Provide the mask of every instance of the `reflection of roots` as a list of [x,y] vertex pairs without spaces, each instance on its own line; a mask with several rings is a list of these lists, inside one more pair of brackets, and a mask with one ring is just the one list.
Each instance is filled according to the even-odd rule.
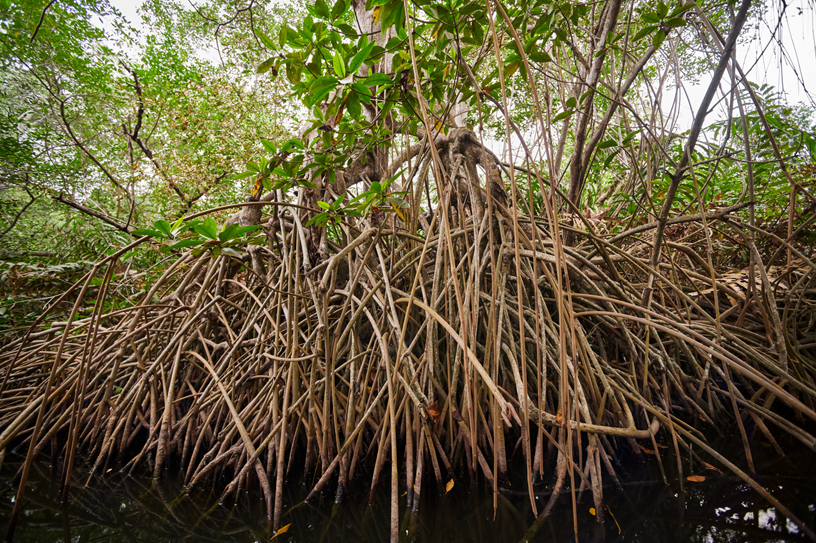
[[[687,248],[670,243],[659,270],[650,270],[634,236],[610,244],[595,236],[578,248],[554,246],[548,220],[519,215],[478,188],[474,156],[467,150],[447,153],[459,204],[451,207],[448,192],[433,217],[407,216],[408,227],[391,214],[374,225],[364,219],[355,227],[342,225],[342,243],[305,226],[307,215],[282,204],[267,227],[269,247],[255,248],[243,268],[234,257],[185,254],[157,281],[143,301],[130,309],[79,319],[32,333],[2,353],[3,382],[0,409],[0,449],[31,438],[43,400],[46,404],[34,441],[38,451],[55,436],[94,459],[99,474],[117,454],[130,468],[151,461],[158,476],[168,464],[181,465],[187,485],[211,484],[228,474],[225,497],[259,481],[276,526],[280,525],[282,483],[287,470],[303,463],[316,492],[333,482],[338,500],[361,465],[372,465],[372,493],[389,457],[405,472],[409,503],[415,510],[429,478],[442,490],[455,473],[480,471],[490,485],[507,474],[508,453],[526,459],[527,478],[555,478],[559,489],[570,476],[578,489],[590,488],[599,514],[603,511],[602,474],[615,478],[615,447],[628,444],[654,449],[657,439],[687,458],[690,449],[748,477],[708,447],[698,429],[736,420],[746,442],[745,419],[775,447],[772,431],[786,431],[810,447],[816,441],[803,427],[802,417],[814,419],[814,350],[797,348],[813,320],[813,302],[805,297],[807,278],[789,274],[785,310],[778,311],[764,278],[762,299],[750,297],[718,282],[719,322],[707,297],[687,295],[713,286],[709,279],[681,266]],[[323,236],[331,256],[319,263],[307,240]],[[642,305],[643,286],[650,272],[656,274],[649,310]],[[97,306],[101,306],[110,276],[105,275]],[[489,177],[499,175],[494,162],[485,168]],[[785,404],[784,417],[773,405]]]

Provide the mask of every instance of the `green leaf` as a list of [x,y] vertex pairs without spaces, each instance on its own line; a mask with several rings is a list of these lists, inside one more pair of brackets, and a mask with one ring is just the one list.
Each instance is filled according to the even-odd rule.
[[132,234],[136,236],[150,236],[160,238],[162,237],[162,233],[156,230],[148,229],[139,229],[132,231]]
[[640,30],[634,37],[632,41],[638,41],[651,33],[657,29],[657,25],[649,25]]
[[264,46],[268,48],[273,50],[277,49],[273,41],[263,32],[255,28],[255,34],[259,39]]
[[349,95],[346,107],[347,107],[347,111],[351,114],[353,118],[358,119],[362,111],[362,110],[358,93],[352,91]]
[[316,80],[312,84],[309,89],[310,96],[309,103],[309,107],[311,107],[323,100],[336,86],[339,82],[337,78],[328,76],[324,76]]
[[174,236],[178,233],[177,232],[184,228],[184,224],[183,217],[180,217],[171,227],[172,232]]
[[391,78],[387,75],[382,73],[375,73],[365,79],[362,83],[368,86],[379,86],[388,84],[392,82]]
[[203,223],[199,224],[194,227],[194,231],[200,235],[206,238],[213,240],[217,240],[217,224],[215,220],[208,217]]
[[170,246],[169,248],[174,250],[179,249],[201,245],[205,242],[201,240],[182,240]]
[[256,73],[261,74],[265,73],[271,69],[276,62],[276,58],[271,57],[265,61],[259,65],[258,65],[256,69]]
[[599,143],[597,147],[599,149],[606,149],[614,146],[618,143],[614,140],[610,139]]
[[563,111],[557,115],[551,121],[556,122],[567,118],[572,115],[573,111]]
[[577,104],[577,100],[575,97],[572,97],[568,98],[565,104],[567,108],[575,108]]
[[661,0],[658,2],[657,9],[657,13],[662,17],[660,18],[664,18],[668,15],[669,11],[667,5]]
[[235,179],[238,180],[244,179],[250,177],[251,177],[257,174],[257,172],[250,171],[246,171],[239,174],[236,174]]
[[345,78],[346,74],[345,62],[339,50],[335,50],[333,57],[333,65],[335,73],[339,79]]
[[330,12],[328,7],[324,0],[316,0],[314,5],[314,9],[315,13],[321,17],[326,18],[326,19],[330,18]]
[[352,88],[358,95],[359,100],[369,105],[371,101],[371,91],[366,86],[359,82],[353,82],[351,86]]
[[282,47],[286,44],[288,39],[288,35],[290,30],[288,26],[284,24],[284,25],[281,26],[279,33],[279,43],[280,47]]
[[682,27],[686,25],[686,21],[683,18],[679,17],[674,17],[665,21],[665,24],[670,27]]
[[306,227],[314,224],[319,227],[324,225],[327,221],[329,216],[327,212],[323,212],[316,215],[306,223]]
[[382,7],[382,11],[380,15],[382,22],[381,28],[383,32],[392,26],[396,26],[398,31],[404,24],[404,9],[403,0],[392,0]]
[[621,150],[622,149],[618,148],[607,157],[603,164],[604,168],[608,168],[611,163],[613,160]]
[[671,17],[676,17],[697,6],[693,1],[683,5],[679,5],[670,13]]
[[654,13],[644,13],[642,16],[642,20],[647,23],[651,24],[655,24],[660,22],[661,18],[658,14]]
[[335,20],[339,18],[347,9],[346,0],[337,0],[333,6],[331,12],[332,19]]
[[390,196],[386,198],[387,201],[399,207],[404,208],[408,208],[409,204],[402,198],[398,196]]
[[329,210],[331,209],[331,205],[323,201],[318,201],[317,203],[319,207],[325,210]]
[[664,41],[666,37],[666,33],[662,30],[658,30],[655,34],[652,39],[652,44],[657,51]]
[[165,220],[159,220],[154,223],[154,228],[160,232],[166,237],[171,237],[171,227],[169,222]]
[[355,55],[352,59],[349,65],[349,73],[355,74],[362,65],[365,60],[367,60],[377,42],[372,41]]
[[628,144],[636,135],[642,132],[642,129],[638,129],[629,133],[624,139],[623,142],[624,144]]
[[221,242],[225,242],[235,237],[235,230],[240,227],[236,224],[231,224],[224,228],[224,230],[218,234],[218,238]]
[[552,60],[551,56],[544,50],[536,51],[529,54],[529,59],[538,62],[551,62]]
[[224,247],[226,248],[222,248],[222,254],[233,257],[239,259],[243,257],[243,253],[239,250],[231,247]]

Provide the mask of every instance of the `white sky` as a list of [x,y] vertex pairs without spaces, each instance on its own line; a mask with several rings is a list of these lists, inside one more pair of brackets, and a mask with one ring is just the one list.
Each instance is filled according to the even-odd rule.
[[[780,14],[783,7],[781,0],[776,0],[777,4],[771,4],[765,18],[751,32],[752,41],[747,45],[738,45],[737,57],[749,81],[760,85],[768,84],[785,93],[788,104],[802,103],[816,109],[816,11],[811,0],[788,0],[782,21],[778,26]],[[690,99],[683,102],[685,106],[678,121],[678,130],[687,130],[710,82],[704,78],[699,84],[685,86]],[[727,117],[727,104],[723,103],[709,114],[706,124]],[[664,103],[667,112],[674,93],[672,91]],[[724,84],[731,85],[727,72],[723,79]],[[689,100],[693,106],[693,111],[688,107]]]

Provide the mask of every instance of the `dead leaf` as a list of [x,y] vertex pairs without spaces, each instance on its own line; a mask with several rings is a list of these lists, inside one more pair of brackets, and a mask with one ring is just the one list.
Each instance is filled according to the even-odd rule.
[[454,486],[454,481],[452,478],[446,485],[446,493],[450,492],[451,490]]
[[429,414],[435,421],[439,420],[441,416],[441,412],[439,410],[439,405],[437,399],[434,403],[427,408]]
[[278,530],[275,533],[270,540],[273,539],[278,536],[285,533],[290,529],[291,523],[282,527]]
[[590,514],[594,516],[596,513],[596,511],[594,507],[591,507],[589,510]]
[[621,534],[621,528],[610,508],[607,504],[604,504],[606,509],[615,522],[618,529],[618,533]]
[[692,482],[701,482],[705,481],[705,476],[695,475],[691,476],[688,476],[687,479],[688,480]]
[[719,473],[722,473],[721,470],[712,465],[708,463],[704,462],[704,463],[708,470],[709,469],[715,471]]
[[263,188],[263,176],[259,176],[254,183],[253,189],[251,193],[251,200],[257,200]]
[[639,445],[642,450],[644,453],[653,455],[655,454],[654,450],[649,449],[643,446],[644,445]]
[[563,424],[563,409],[559,409],[557,412],[556,417],[556,424],[559,425]]

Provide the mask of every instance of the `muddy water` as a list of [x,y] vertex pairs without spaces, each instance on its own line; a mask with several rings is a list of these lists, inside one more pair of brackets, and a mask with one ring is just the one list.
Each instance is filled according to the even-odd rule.
[[[14,540],[22,542],[239,542],[270,541],[272,534],[267,526],[263,501],[255,488],[241,494],[237,501],[221,504],[216,494],[200,491],[184,494],[180,475],[169,470],[163,483],[155,485],[148,474],[125,475],[115,466],[106,474],[92,478],[87,487],[74,486],[69,504],[58,503],[58,476],[44,460],[34,466]],[[690,471],[688,458],[683,458],[685,490],[681,494],[675,460],[667,450],[661,450],[668,486],[653,455],[621,450],[618,471],[624,485],[604,487],[604,499],[608,507],[603,525],[594,521],[591,494],[576,495],[577,539],[582,542],[632,541],[637,542],[740,542],[803,541],[799,531],[746,484],[735,477],[703,467]],[[417,516],[406,511],[404,494],[401,498],[401,541],[453,543],[523,541],[535,519],[523,481],[518,475],[503,485],[494,511],[494,496],[480,483],[471,484],[461,475],[449,493],[439,495],[433,478],[424,483],[423,504]],[[363,473],[344,504],[337,506],[328,496],[321,503],[302,505],[307,489],[297,480],[286,484],[284,523],[290,527],[273,542],[388,542],[390,506],[387,477],[372,506],[367,504],[369,474]],[[761,443],[753,451],[756,463],[756,479],[811,527],[816,525],[816,454],[792,443],[784,446],[788,456],[782,460]],[[576,541],[572,499],[567,492],[530,541],[551,542]],[[0,472],[0,529],[5,531],[16,491],[15,475],[21,458],[10,453]],[[536,485],[538,509],[549,499],[546,482]],[[739,439],[721,439],[720,446],[733,449],[731,458],[739,458]],[[685,480],[691,474],[706,478],[698,483]],[[80,466],[74,481],[85,482]]]

